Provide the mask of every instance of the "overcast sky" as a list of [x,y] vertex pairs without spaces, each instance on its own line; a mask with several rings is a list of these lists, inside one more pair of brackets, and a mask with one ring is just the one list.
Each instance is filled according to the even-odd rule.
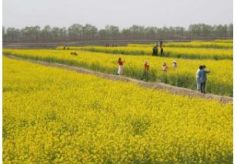
[[8,27],[16,27],[20,28],[25,26],[38,25],[43,26],[48,25],[62,27],[67,27],[75,23],[84,24],[88,23],[97,26],[98,28],[102,28],[107,25],[116,25],[121,28],[128,27],[134,24],[148,26],[156,26],[160,27],[165,26],[181,26],[186,27],[191,24],[195,23],[220,24],[228,24],[233,22],[233,0],[3,0],[3,26]]

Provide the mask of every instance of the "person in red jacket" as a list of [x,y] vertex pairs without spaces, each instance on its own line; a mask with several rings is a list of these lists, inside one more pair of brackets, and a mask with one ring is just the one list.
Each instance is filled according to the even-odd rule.
[[145,61],[144,66],[144,71],[142,79],[146,79],[144,80],[148,81],[149,70],[150,66],[148,62],[149,61]]
[[125,62],[124,60],[123,62],[121,58],[119,58],[118,61],[118,70],[117,74],[120,75],[124,74],[123,73],[123,66]]

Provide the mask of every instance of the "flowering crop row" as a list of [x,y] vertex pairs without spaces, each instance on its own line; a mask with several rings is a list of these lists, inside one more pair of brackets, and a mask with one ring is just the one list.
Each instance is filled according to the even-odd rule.
[[[167,57],[183,58],[192,59],[216,59],[214,60],[223,59],[228,59],[232,60],[233,56],[233,50],[231,49],[216,49],[196,48],[192,48],[168,47],[164,47],[164,56]],[[86,46],[84,47],[70,47],[71,50],[81,50],[95,52],[101,52],[115,54],[135,55],[151,55],[153,46],[149,47],[131,47],[133,46],[126,47],[128,46],[120,47],[113,47],[93,46]]]
[[[142,77],[143,71],[143,65],[145,60],[148,60],[150,65],[149,80],[167,83],[172,85],[194,89],[196,88],[195,74],[200,64],[205,64],[211,72],[208,76],[207,91],[216,94],[232,96],[233,88],[233,67],[232,60],[202,60],[180,59],[165,58],[161,57],[143,56],[119,55],[108,54],[104,53],[96,53],[80,51],[77,51],[78,55],[71,55],[71,50],[38,50],[40,49],[32,50],[21,50],[5,49],[4,52],[6,54],[12,54],[26,58],[29,58],[37,60],[42,60],[50,62],[57,62],[72,65],[78,66],[90,69],[107,73],[111,73],[115,74],[117,71],[117,64],[118,56],[125,60],[124,74],[127,76],[139,79]],[[168,73],[163,72],[161,66],[165,61],[168,65]],[[178,65],[177,69],[173,69],[172,64],[175,59]]]
[[3,61],[3,163],[114,163],[118,164],[139,163],[232,163],[233,152],[232,129],[232,103],[225,104],[212,100],[174,95],[164,91],[148,89],[130,83],[107,80],[90,75],[82,74],[57,68],[52,68],[6,58],[4,56]]
[[[222,49],[232,49],[233,47],[233,41],[231,40],[219,40],[221,41],[215,40],[217,41],[201,41],[179,42],[166,42],[164,43],[164,47],[178,47],[195,48],[205,48]],[[127,46],[134,47],[150,47],[154,46],[154,42],[153,44],[130,44]]]

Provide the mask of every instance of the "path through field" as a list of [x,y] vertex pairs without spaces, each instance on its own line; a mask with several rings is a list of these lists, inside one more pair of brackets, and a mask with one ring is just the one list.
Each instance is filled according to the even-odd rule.
[[177,87],[162,83],[158,82],[147,82],[140,80],[135,79],[123,76],[116,75],[103,73],[75,66],[70,66],[70,65],[48,62],[36,60],[29,59],[25,59],[21,57],[19,57],[12,55],[4,55],[6,56],[13,59],[20,60],[27,60],[27,61],[43,65],[48,66],[57,67],[74,71],[87,74],[91,74],[100,77],[113,80],[117,80],[131,82],[142,86],[145,87],[153,89],[160,89],[179,95],[183,95],[193,97],[200,97],[206,99],[212,99],[217,100],[224,103],[231,102],[233,101],[233,97],[215,95],[213,94],[204,94],[200,93],[200,92],[185,88]]

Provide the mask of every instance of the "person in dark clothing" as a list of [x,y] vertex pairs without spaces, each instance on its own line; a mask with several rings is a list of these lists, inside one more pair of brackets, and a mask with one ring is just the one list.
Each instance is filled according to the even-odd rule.
[[163,46],[163,41],[161,39],[160,44],[160,48],[164,47]]
[[160,53],[162,57],[164,55],[164,51],[162,46],[161,48],[161,52]]
[[154,46],[153,48],[152,55],[155,55],[155,51],[156,51]]
[[163,45],[163,41],[160,41],[160,46],[161,52],[160,53],[162,57],[164,54]]
[[157,56],[158,56],[158,46],[157,45],[153,47],[153,51],[152,55]]

